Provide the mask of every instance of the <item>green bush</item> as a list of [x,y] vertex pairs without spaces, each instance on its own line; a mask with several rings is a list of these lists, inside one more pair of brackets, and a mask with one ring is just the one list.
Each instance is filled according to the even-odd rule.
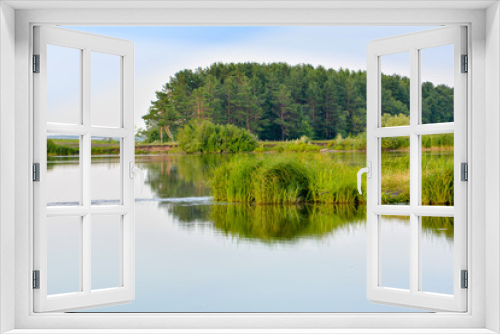
[[253,134],[246,130],[230,124],[226,125],[217,125],[205,120],[198,120],[190,122],[183,127],[178,135],[178,143],[180,149],[188,153],[193,153],[197,152],[204,153],[227,152],[232,153],[253,151],[257,146],[257,139]]

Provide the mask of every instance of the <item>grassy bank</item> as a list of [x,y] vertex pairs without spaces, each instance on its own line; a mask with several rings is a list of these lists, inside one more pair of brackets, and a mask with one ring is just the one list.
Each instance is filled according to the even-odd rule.
[[[225,202],[237,202],[265,204],[324,203],[343,204],[361,204],[366,202],[365,195],[360,195],[357,190],[356,174],[360,167],[346,163],[332,161],[328,155],[314,154],[304,154],[269,156],[236,156],[230,161],[216,168],[211,181],[214,200]],[[422,204],[427,205],[453,205],[453,155],[440,156],[430,155],[424,155],[422,159]],[[409,175],[409,157],[406,153],[399,156],[385,154],[382,158],[382,181],[381,188],[382,204],[399,203],[408,203],[410,198]]]
[[[323,150],[334,151],[366,151],[366,136],[364,134],[357,137],[351,137],[343,138],[339,135],[336,139],[330,140],[311,140],[305,137],[296,140],[286,141],[260,141],[245,148],[244,151],[252,151],[257,153],[270,152],[318,152]],[[49,155],[56,156],[69,156],[79,154],[79,140],[75,139],[54,139],[47,139],[47,151]],[[441,135],[432,135],[422,136],[422,149],[426,151],[444,151],[453,149],[453,134],[445,134]],[[135,153],[169,152],[178,153],[189,153],[196,152],[196,150],[184,150],[176,143],[155,143],[136,143]],[[119,154],[120,150],[120,144],[118,140],[100,139],[92,139],[92,154]],[[387,151],[407,151],[409,148],[409,138],[405,137],[395,137],[393,138],[384,138],[382,142],[382,150]],[[222,152],[231,153],[238,152],[240,145],[246,147],[246,141],[235,136],[234,143],[221,145],[222,149],[218,150],[209,145],[212,141],[207,139],[207,144],[199,151],[203,153],[218,152]]]
[[[78,139],[58,138],[47,139],[47,156],[69,156],[78,155],[80,150],[80,142]],[[119,154],[120,150],[120,141],[117,139],[91,139],[91,155],[115,155]]]

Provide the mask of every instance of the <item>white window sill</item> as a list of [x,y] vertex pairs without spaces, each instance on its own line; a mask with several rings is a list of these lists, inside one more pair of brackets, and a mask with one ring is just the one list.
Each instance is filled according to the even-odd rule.
[[304,333],[317,334],[366,334],[373,333],[396,334],[454,334],[479,334],[496,333],[486,329],[476,329],[151,329],[147,330],[129,329],[60,329],[19,329],[6,332],[4,334],[88,334],[167,334],[230,334],[234,333],[251,334],[300,334]]

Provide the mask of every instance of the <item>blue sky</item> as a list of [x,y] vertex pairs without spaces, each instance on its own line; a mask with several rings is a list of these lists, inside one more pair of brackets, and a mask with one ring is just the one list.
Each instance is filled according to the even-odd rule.
[[[321,65],[328,68],[366,69],[366,46],[371,40],[435,28],[422,26],[416,27],[397,26],[387,27],[373,27],[277,26],[258,26],[242,27],[234,26],[214,27],[208,26],[144,27],[106,27],[89,26],[85,27],[65,27],[72,29],[130,40],[135,44],[135,124],[140,127],[144,125],[141,116],[147,113],[150,103],[155,97],[155,91],[160,89],[178,70],[205,67],[215,62],[286,62],[290,64],[308,63],[314,66]],[[433,55],[422,60],[425,70],[422,74],[424,80],[452,85],[453,64],[443,62],[450,49],[443,46],[443,50],[436,50]],[[384,63],[388,72],[409,75],[409,66],[407,57],[392,56],[391,60]]]

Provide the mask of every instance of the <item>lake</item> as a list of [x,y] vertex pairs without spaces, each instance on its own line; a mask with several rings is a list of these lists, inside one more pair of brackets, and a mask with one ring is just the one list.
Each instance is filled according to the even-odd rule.
[[[211,199],[209,178],[211,170],[232,157],[228,155],[145,155],[136,157],[136,164],[146,173],[146,180],[142,194],[136,193],[136,299],[128,304],[92,309],[87,312],[419,312],[415,310],[371,303],[366,299],[366,207],[315,205],[281,206],[215,203]],[[422,245],[422,288],[429,292],[453,293],[453,223],[438,219],[423,226]],[[381,230],[382,238],[382,285],[387,286],[409,288],[409,221],[403,217],[383,217]],[[72,252],[62,251],[63,244],[57,230],[49,242],[48,287],[50,294],[68,292],[78,288],[79,267],[67,259]],[[115,203],[119,184],[114,181],[120,174],[118,159],[114,157],[100,157],[92,156],[92,199],[94,205]],[[104,231],[99,241],[96,237],[96,248],[112,250],[91,257],[101,272],[93,275],[92,287],[104,287],[119,280],[119,241],[114,234]],[[70,181],[79,171],[78,160],[70,157],[51,157],[48,166],[48,179],[51,186],[46,190],[51,205],[60,205],[62,200],[59,190],[64,188],[64,199],[73,198]],[[363,152],[330,153],[332,161],[345,161],[360,166],[367,160]],[[99,266],[98,262],[105,259],[112,265]]]

